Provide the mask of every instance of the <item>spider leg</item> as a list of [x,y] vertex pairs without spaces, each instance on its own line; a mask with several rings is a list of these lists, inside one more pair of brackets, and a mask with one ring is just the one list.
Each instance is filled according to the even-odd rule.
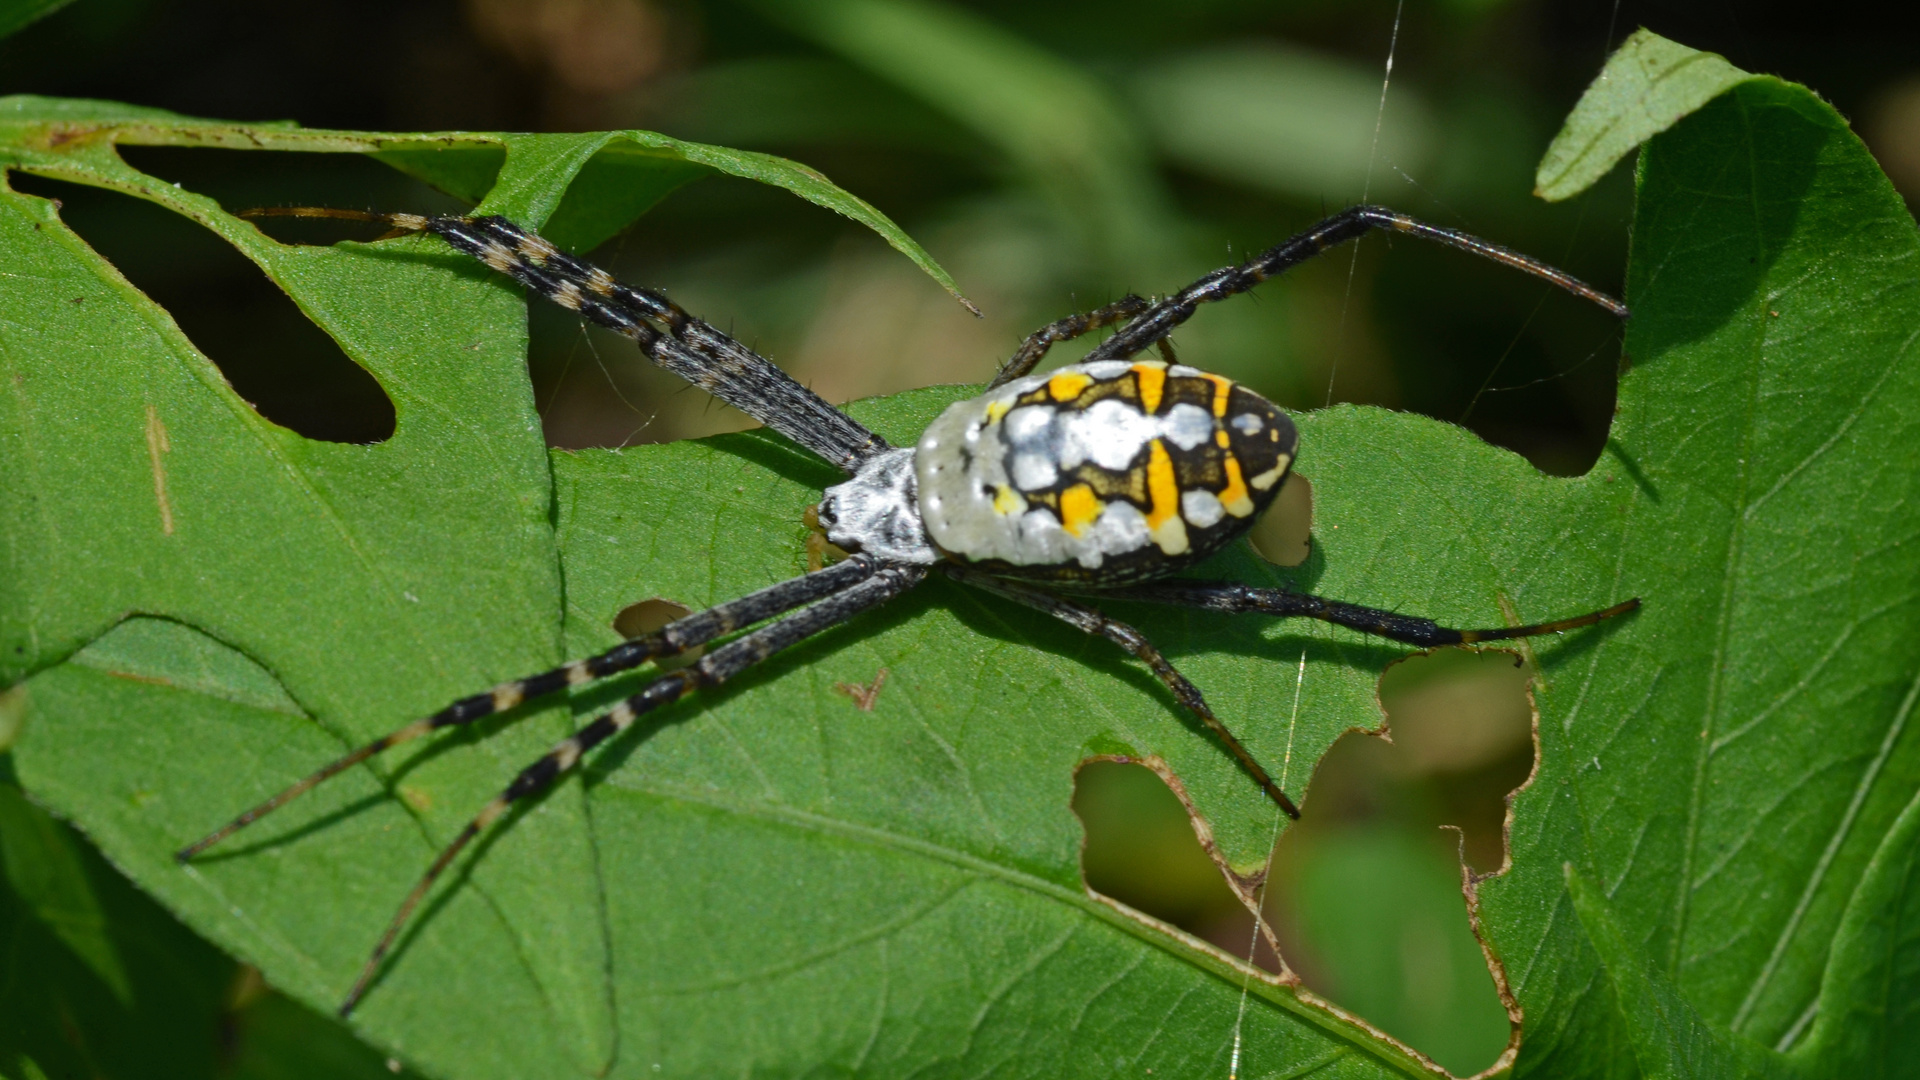
[[1049,324],[1029,335],[991,381],[988,388],[993,389],[1030,373],[1055,343],[1073,339],[1091,331],[1127,320],[1147,310],[1152,305],[1139,295],[1130,294],[1110,304],[1092,311],[1069,316]]
[[185,862],[332,777],[388,749],[445,728],[463,725],[557,691],[638,667],[649,660],[676,655],[747,626],[860,584],[875,575],[880,564],[869,556],[856,555],[825,569],[794,578],[674,621],[656,632],[627,641],[609,650],[536,675],[500,684],[491,690],[455,701],[437,713],[411,722],[331,762],[176,853],[176,861]]
[[1513,627],[1462,630],[1444,627],[1431,620],[1337,601],[1282,589],[1252,587],[1232,581],[1175,580],[1103,590],[1101,595],[1117,599],[1158,603],[1232,613],[1258,613],[1281,617],[1308,617],[1407,644],[1429,647],[1486,642],[1552,634],[1589,625],[1633,611],[1641,605],[1637,597],[1604,609],[1565,619]]
[[[606,271],[565,254],[543,238],[500,217],[428,219],[427,228],[456,248],[517,280],[550,301],[634,340],[653,361],[852,474],[862,462],[891,447],[884,439],[872,433],[767,360],[709,324],[690,315],[658,293],[622,284]],[[668,328],[665,337],[641,320],[656,319]]]
[[1241,264],[1216,270],[1153,306],[1088,354],[1087,361],[1129,358],[1164,337],[1193,314],[1199,305],[1240,294],[1344,241],[1356,239],[1374,229],[1386,229],[1445,244],[1541,278],[1573,294],[1593,302],[1624,319],[1630,313],[1622,303],[1567,274],[1537,260],[1463,232],[1430,225],[1379,206],[1352,206]]
[[1196,715],[1227,748],[1243,768],[1285,813],[1297,820],[1301,812],[1240,741],[1210,709],[1198,688],[1177,670],[1136,628],[1112,619],[1097,610],[1065,598],[1004,579],[949,565],[946,572],[959,580],[1047,613],[1089,634],[1107,638],[1143,661],[1173,694],[1178,702]]
[[[659,293],[624,284],[603,269],[564,253],[545,239],[500,217],[474,218],[373,213],[302,207],[243,210],[243,217],[280,216],[339,218],[383,223],[402,231],[428,231],[548,300],[636,341],[653,362],[731,405],[850,474],[865,460],[890,448],[889,444],[741,343],[685,311]],[[648,323],[649,319],[666,326],[665,335]]]
[[805,609],[721,646],[687,667],[665,674],[597,717],[520,772],[506,788],[490,802],[445,847],[402,902],[338,1012],[345,1017],[357,1004],[414,910],[439,877],[465,847],[515,803],[545,791],[577,765],[585,753],[630,726],[644,714],[679,700],[694,690],[716,687],[782,650],[840,624],[907,591],[926,577],[927,568],[901,564],[880,564],[861,580]]

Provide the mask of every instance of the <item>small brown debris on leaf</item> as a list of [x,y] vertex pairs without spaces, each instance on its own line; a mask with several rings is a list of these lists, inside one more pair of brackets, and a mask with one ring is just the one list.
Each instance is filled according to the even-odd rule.
[[871,712],[888,675],[888,669],[884,668],[878,669],[871,684],[843,683],[834,683],[833,690],[850,698],[861,712]]

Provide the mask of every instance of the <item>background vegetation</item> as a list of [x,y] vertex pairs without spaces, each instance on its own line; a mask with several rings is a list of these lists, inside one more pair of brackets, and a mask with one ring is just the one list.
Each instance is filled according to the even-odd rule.
[[[1161,291],[1363,195],[1545,256],[1609,290],[1621,287],[1628,205],[1624,175],[1568,206],[1528,199],[1537,154],[1608,49],[1636,23],[1818,87],[1865,127],[1898,180],[1920,141],[1899,29],[1835,8],[1816,25],[1753,9],[1459,2],[1410,7],[1396,27],[1393,4],[1014,5],[902,6],[885,19],[865,4],[664,4],[629,1],[272,7],[83,0],[0,45],[0,91],[113,98],[201,115],[371,129],[580,130],[637,126],[806,160],[907,226],[987,312],[977,321],[865,230],[743,180],[688,187],[597,257],[739,333],[835,400],[982,378],[1032,325],[1128,290]],[[1343,741],[1315,774],[1310,821],[1284,844],[1269,911],[1308,982],[1463,1073],[1491,1060],[1505,1042],[1505,1021],[1463,922],[1449,823],[1465,828],[1469,862],[1498,866],[1502,799],[1532,765],[1520,682],[1500,664],[1452,659],[1394,667],[1384,688],[1398,741]],[[1275,285],[1258,302],[1224,306],[1181,337],[1190,357],[1304,409],[1339,400],[1385,404],[1460,423],[1555,473],[1578,473],[1595,459],[1613,409],[1616,329],[1574,303],[1447,253],[1374,243]],[[262,413],[304,433],[348,442],[376,438],[394,422],[348,360],[228,247],[158,208],[16,175],[18,188],[66,199],[68,221],[170,312]],[[15,796],[1,807],[47,836],[101,896],[91,915],[197,991],[171,998],[179,1014],[135,1016],[151,1041],[84,1034],[85,1005],[64,1019],[95,1072],[270,1073],[319,1048],[376,1067],[335,1028],[272,994],[131,891],[83,845]],[[1088,878],[1102,890],[1242,950],[1250,931],[1157,778],[1106,765],[1084,773],[1077,804],[1089,824]],[[735,418],[566,317],[535,309],[533,366],[548,441],[566,448],[676,439],[737,427]],[[452,205],[367,161],[211,162],[196,152],[133,149],[133,163],[233,205],[296,202],[416,209]],[[44,949],[48,972],[73,961],[49,904],[8,894],[22,948]],[[1381,67],[1397,32],[1394,77],[1381,110]]]

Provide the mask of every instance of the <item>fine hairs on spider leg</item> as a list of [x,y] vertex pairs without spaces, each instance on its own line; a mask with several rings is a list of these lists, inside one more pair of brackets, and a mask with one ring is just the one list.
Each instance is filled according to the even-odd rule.
[[[1157,303],[1131,294],[1100,309],[1061,319],[1029,335],[980,396],[952,404],[910,447],[895,448],[760,356],[657,293],[628,285],[502,217],[427,216],[300,208],[247,211],[246,216],[332,217],[381,223],[398,232],[429,232],[555,303],[634,340],[648,357],[841,469],[851,478],[826,490],[808,521],[822,543],[851,554],[844,560],[696,613],[601,653],[455,701],[319,768],[176,854],[183,863],[331,777],[396,745],[505,710],[526,701],[730,638],[686,666],[664,672],[519,772],[441,852],[408,892],[354,981],[339,1011],[349,1014],[377,977],[390,948],[445,869],[513,804],[550,789],[600,743],[695,690],[715,688],[786,648],[851,620],[917,586],[934,570],[1115,643],[1142,662],[1283,813],[1300,816],[1292,800],[1186,677],[1138,630],[1081,601],[1101,596],[1231,614],[1311,618],[1421,648],[1538,636],[1589,626],[1637,609],[1637,598],[1569,618],[1510,627],[1454,629],[1420,618],[1300,593],[1173,576],[1242,536],[1275,497],[1296,456],[1298,433],[1284,411],[1239,383],[1177,362],[1166,338],[1203,304],[1236,295],[1342,242],[1381,228],[1442,243],[1533,275],[1625,318],[1625,306],[1555,268],[1477,238],[1370,205],[1345,210],[1239,265],[1221,268]],[[1108,326],[1118,328],[1084,360],[1042,376],[1031,373],[1053,345]],[[1151,347],[1159,359],[1134,359]]]

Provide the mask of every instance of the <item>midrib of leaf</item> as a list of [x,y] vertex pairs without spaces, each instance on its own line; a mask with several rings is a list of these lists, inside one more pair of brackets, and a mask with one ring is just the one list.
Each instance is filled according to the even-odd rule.
[[[1121,930],[1131,937],[1239,989],[1243,984],[1264,1000],[1308,1022],[1352,1048],[1406,1075],[1431,1080],[1433,1074],[1410,1058],[1356,1037],[1356,1029],[1321,1009],[1303,1003],[1265,971],[1249,965],[1210,944],[1143,917],[1129,917],[1119,906],[1001,863],[945,845],[866,824],[820,814],[778,803],[730,797],[704,786],[637,780],[629,769],[598,783],[603,797],[644,798],[693,804],[726,814],[767,822],[798,831],[835,835],[914,858],[944,863],[982,878],[995,880],[1075,911],[1079,915]],[[1079,924],[1069,924],[1064,933],[1067,937],[1079,931]],[[943,897],[949,899],[960,891],[956,888]],[[677,990],[708,988],[704,986],[673,988]]]
[[[1753,464],[1752,444],[1764,361],[1765,324],[1747,352],[1746,395],[1741,403],[1745,411],[1737,462],[1737,489],[1727,506],[1731,512],[1715,630],[1716,637],[1699,734],[1694,746],[1695,762],[1689,793],[1687,830],[1675,883],[1676,901],[1665,971],[1675,978],[1679,975],[1689,923],[1700,823],[1713,753],[1712,738],[1721,709],[1725,667],[1732,634],[1735,599],[1742,563],[1748,507],[1747,498]],[[1748,203],[1754,236],[1764,236],[1764,225],[1758,201],[1761,177],[1752,155],[1756,134],[1744,99],[1733,95],[1745,133]],[[1764,311],[1765,297],[1755,297],[1737,317],[1745,316],[1757,302]],[[1753,258],[1765,257],[1766,251],[1756,249]]]

